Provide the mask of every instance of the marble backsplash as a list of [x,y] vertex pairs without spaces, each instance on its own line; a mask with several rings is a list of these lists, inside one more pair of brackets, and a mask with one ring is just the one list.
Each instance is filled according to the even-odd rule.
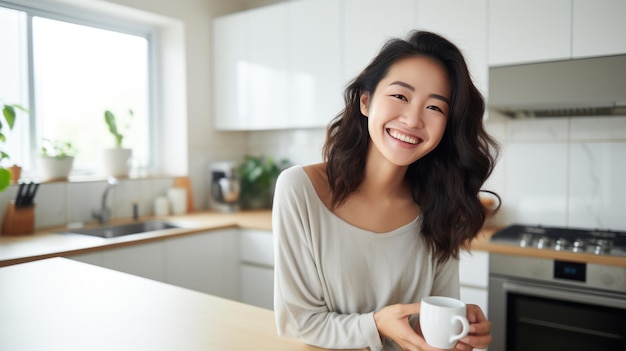
[[499,193],[503,200],[503,209],[494,222],[504,225],[514,223],[538,225],[621,230],[626,231],[626,116],[605,117],[546,118],[488,121],[489,129],[502,145],[502,155],[496,170],[486,185]]

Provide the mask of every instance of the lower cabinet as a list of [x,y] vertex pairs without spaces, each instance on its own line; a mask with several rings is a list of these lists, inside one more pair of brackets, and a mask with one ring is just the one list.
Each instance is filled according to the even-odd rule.
[[164,241],[166,257],[165,274],[167,283],[221,297],[237,300],[238,296],[238,291],[237,269],[238,259],[237,255],[238,229],[229,229],[196,234],[168,239]]
[[84,254],[73,255],[68,258],[83,262],[150,279],[160,281],[165,281],[165,255],[163,241],[153,242],[115,248]]
[[274,271],[273,267],[258,266],[244,263],[242,263],[240,267],[240,287],[239,300],[244,303],[268,309],[273,309],[273,296],[274,288],[273,284],[274,278]]
[[91,253],[67,256],[71,259],[167,283],[181,287],[235,300],[238,300],[238,267],[239,259],[237,253],[238,233],[237,229],[213,231],[171,238],[163,240],[109,249]]
[[240,259],[239,270],[240,283],[239,300],[245,303],[273,310],[274,275],[274,254],[272,233],[270,231],[256,230],[241,230],[240,235],[239,255]]
[[488,273],[489,257],[488,252],[482,251],[471,251],[473,252],[462,251],[460,257],[460,272],[461,298],[464,302],[480,306],[484,313],[488,316]]

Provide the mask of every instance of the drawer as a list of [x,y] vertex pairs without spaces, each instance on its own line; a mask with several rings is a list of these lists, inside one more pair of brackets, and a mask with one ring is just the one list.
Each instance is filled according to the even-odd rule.
[[273,237],[271,231],[253,230],[241,230],[240,253],[241,261],[243,262],[261,265],[270,267],[274,267],[274,260]]

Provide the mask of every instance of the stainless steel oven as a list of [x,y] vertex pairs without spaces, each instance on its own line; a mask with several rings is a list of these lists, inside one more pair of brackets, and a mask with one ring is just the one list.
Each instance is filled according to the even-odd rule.
[[[582,260],[569,261],[547,258],[539,258],[527,255],[490,254],[489,273],[489,318],[492,323],[493,343],[489,346],[489,351],[600,350],[626,350],[626,267],[592,263],[587,263]],[[515,225],[495,234],[491,240],[497,243],[543,250],[564,251],[597,255],[626,256],[625,245],[626,233],[557,228],[532,227]]]

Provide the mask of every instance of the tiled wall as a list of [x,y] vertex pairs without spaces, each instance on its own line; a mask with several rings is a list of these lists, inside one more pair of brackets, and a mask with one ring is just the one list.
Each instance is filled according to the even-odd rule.
[[497,137],[503,146],[501,159],[497,169],[487,185],[496,190],[503,197],[503,210],[496,220],[498,224],[520,223],[537,225],[626,230],[626,134],[626,117],[594,117],[550,118],[490,121],[488,126],[493,135]]
[[[93,221],[92,216],[92,211],[100,208],[102,195],[107,186],[106,181],[94,181],[90,182],[75,182],[71,183],[61,182],[40,184],[35,200],[35,229],[60,226],[70,223],[87,222]],[[164,196],[173,183],[173,178],[151,178],[149,179],[135,180],[131,179],[123,180],[109,192],[108,205],[112,211],[112,218],[132,218],[132,203],[137,201],[140,216],[152,215],[154,199],[158,196]],[[15,197],[17,192],[17,186],[11,186],[0,194],[0,206],[3,210],[0,216],[4,217],[4,210]]]

